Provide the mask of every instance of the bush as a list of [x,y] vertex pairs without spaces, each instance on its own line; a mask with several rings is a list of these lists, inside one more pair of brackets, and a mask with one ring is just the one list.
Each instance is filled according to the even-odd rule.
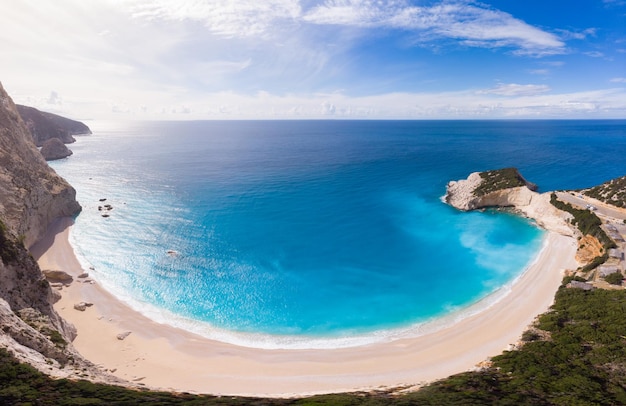
[[475,195],[481,196],[494,191],[523,186],[529,186],[534,190],[536,186],[527,182],[521,175],[517,169],[512,167],[496,170],[480,172],[482,180],[481,184],[474,191]]
[[605,232],[601,227],[602,222],[598,216],[590,210],[578,209],[567,203],[558,200],[556,193],[551,193],[551,204],[560,210],[570,213],[573,217],[572,224],[576,225],[580,232],[584,235],[591,235],[597,238],[603,246],[604,250],[604,254],[595,258],[592,262],[586,265],[582,270],[585,272],[594,269],[608,260],[608,250],[612,248],[616,248],[616,244]]
[[621,285],[624,278],[621,272],[616,272],[606,276],[604,279],[607,282],[614,285]]

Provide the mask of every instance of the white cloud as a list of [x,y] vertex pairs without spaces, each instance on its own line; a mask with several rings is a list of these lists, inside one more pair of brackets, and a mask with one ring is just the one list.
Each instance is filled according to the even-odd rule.
[[408,7],[405,1],[395,1],[351,0],[328,0],[324,4],[316,6],[311,9],[303,16],[303,20],[311,23],[323,25],[340,25],[365,27],[388,26],[395,26],[394,20],[399,19]]
[[336,111],[337,110],[335,105],[326,101],[324,101],[321,105],[321,115],[326,116],[330,116],[335,115]]
[[550,90],[549,86],[545,85],[539,85],[529,84],[525,85],[517,84],[511,83],[513,84],[500,84],[492,89],[481,90],[476,93],[481,94],[491,94],[501,96],[517,97],[520,96],[531,96],[540,94],[548,92]]
[[546,55],[562,53],[565,45],[556,35],[532,26],[504,12],[489,8],[482,4],[460,0],[431,6],[417,7],[405,0],[328,0],[305,11],[298,0],[214,0],[209,2],[197,0],[110,0],[137,19],[194,21],[202,24],[214,34],[229,37],[250,37],[275,38],[274,33],[301,28],[303,24],[365,28],[379,28],[401,30],[418,34],[423,40],[434,41],[445,39],[457,41],[471,47],[508,47],[517,49],[517,54],[532,55]]
[[251,63],[251,59],[246,60],[239,61],[213,60],[215,61],[202,62],[197,64],[196,69],[202,72],[203,75],[210,75],[208,76],[230,74],[244,70],[249,67]]
[[[623,118],[626,110],[626,89],[612,89],[554,94],[537,89],[533,92],[525,88],[520,89],[508,84],[485,91],[468,90],[451,92],[393,93],[356,97],[352,97],[342,93],[296,94],[279,95],[266,92],[249,95],[227,91],[192,96],[179,103],[172,103],[170,95],[165,92],[155,93],[149,98],[142,98],[138,95],[131,95],[125,100],[106,103],[110,115],[99,118],[123,117],[131,119],[320,119],[332,117],[338,119],[463,119],[550,118]],[[80,105],[72,105],[66,101],[64,105],[80,113]],[[94,106],[87,106],[92,112]]]
[[617,7],[626,5],[626,1],[624,0],[603,0],[603,3],[607,5],[608,6],[615,6]]
[[298,0],[240,0],[236,1],[228,0],[213,0],[208,2],[199,0],[182,0],[178,1],[164,0],[110,0],[128,11],[136,18],[171,20],[183,21],[187,20],[199,22],[216,34],[231,37],[246,37],[263,34],[279,22],[292,20],[298,17],[301,12]]
[[446,2],[442,4],[428,7],[414,7],[403,1],[337,0],[327,0],[324,4],[313,8],[304,15],[303,19],[314,24],[343,25],[359,27],[375,27],[413,31],[421,34],[429,41],[445,38],[460,41],[466,45],[476,47],[515,47],[518,54],[543,55],[562,53],[565,44],[555,35],[529,25],[505,12],[491,9],[477,3],[457,2]]
[[[384,34],[389,29],[402,34],[404,43],[442,47],[458,44],[476,47],[503,47],[518,54],[542,55],[563,52],[565,46],[559,37],[481,3],[456,1],[418,7],[407,1],[340,1],[310,2],[291,0],[212,0],[110,0],[90,3],[83,0],[60,0],[54,3],[13,2],[0,12],[0,42],[5,45],[1,57],[2,81],[15,100],[27,104],[56,109],[78,119],[122,115],[132,118],[322,118],[331,115],[337,118],[434,118],[565,117],[583,112],[589,117],[623,117],[625,94],[623,89],[554,95],[547,85],[526,84],[507,75],[509,83],[482,90],[471,89],[454,92],[397,92],[398,87],[416,89],[416,82],[435,90],[444,81],[435,58],[381,61],[382,72],[373,72],[378,66],[364,66],[361,51],[372,32]],[[544,68],[563,67],[563,61],[541,61],[519,66],[519,73],[547,74]],[[445,83],[445,89],[471,88],[473,83],[484,83],[486,72],[467,72],[464,85]],[[587,89],[594,84],[580,82],[570,84],[569,89]],[[62,103],[48,104],[51,89],[57,92]],[[398,71],[385,69],[398,62]],[[611,82],[624,84],[619,77]]]
[[573,31],[561,29],[558,29],[555,31],[559,32],[562,39],[574,39],[581,40],[585,39],[590,36],[596,36],[597,30],[596,28],[589,28],[584,30],[578,31]]
[[604,57],[604,54],[602,52],[596,51],[592,51],[588,52],[585,52],[584,54],[590,57],[595,58],[600,58]]
[[610,82],[615,83],[626,83],[626,77],[616,77],[611,79]]
[[541,63],[544,64],[542,65],[553,67],[561,67],[565,65],[565,62],[561,61],[546,61]]

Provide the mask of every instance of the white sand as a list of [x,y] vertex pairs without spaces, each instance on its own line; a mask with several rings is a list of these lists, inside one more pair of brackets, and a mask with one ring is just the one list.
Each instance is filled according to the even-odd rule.
[[[351,348],[319,350],[265,350],[242,347],[210,340],[173,327],[153,322],[125,305],[96,284],[81,283],[79,278],[62,291],[63,298],[54,306],[58,312],[77,327],[79,334],[73,344],[85,357],[122,378],[143,383],[149,387],[201,393],[264,396],[287,396],[417,385],[475,368],[476,364],[500,353],[516,342],[535,317],[549,308],[562,278],[563,270],[576,268],[574,257],[576,246],[575,239],[549,232],[544,248],[537,259],[513,286],[507,295],[494,305],[441,330],[417,337]],[[31,250],[43,269],[59,269],[76,276],[83,272],[68,241],[71,219],[62,219],[51,228],[47,236]],[[74,309],[73,305],[81,300],[96,304],[83,312]],[[132,332],[125,340],[118,340],[116,336],[125,331]]]

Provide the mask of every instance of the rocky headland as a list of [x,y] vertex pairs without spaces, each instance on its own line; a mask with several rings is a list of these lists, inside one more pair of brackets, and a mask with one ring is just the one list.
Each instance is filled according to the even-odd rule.
[[66,158],[72,154],[71,150],[64,145],[76,142],[74,135],[84,135],[91,134],[91,130],[84,123],[46,112],[43,112],[35,108],[21,105],[15,105],[17,111],[28,130],[36,146],[41,147],[40,151],[46,161]]
[[576,232],[571,226],[570,222],[572,217],[569,213],[559,210],[550,203],[552,192],[538,193],[536,185],[527,181],[516,168],[507,168],[503,169],[481,172],[475,172],[469,175],[467,179],[448,182],[445,198],[446,203],[460,210],[465,211],[496,207],[504,207],[509,208],[533,220],[544,229],[568,236],[573,236]]
[[31,134],[36,146],[41,147],[49,139],[57,138],[65,144],[76,142],[74,135],[81,135],[92,134],[88,126],[81,122],[73,120],[47,112],[43,112],[35,108],[21,105],[16,105],[17,111],[26,125]]
[[577,244],[576,260],[581,266],[575,270],[570,270],[569,274],[580,279],[576,282],[588,282],[592,287],[613,288],[606,283],[608,274],[616,274],[623,276],[626,272],[626,262],[624,258],[626,247],[622,233],[626,230],[623,226],[626,222],[626,212],[624,200],[625,177],[615,179],[593,188],[580,191],[568,191],[537,193],[535,185],[525,180],[516,168],[506,168],[498,170],[471,173],[467,179],[449,182],[444,200],[457,209],[465,211],[489,208],[506,208],[533,220],[541,227],[549,231],[576,238]]

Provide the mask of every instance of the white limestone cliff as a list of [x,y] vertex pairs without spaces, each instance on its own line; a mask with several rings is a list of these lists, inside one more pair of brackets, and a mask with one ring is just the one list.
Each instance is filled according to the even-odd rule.
[[445,201],[452,206],[460,210],[466,211],[492,207],[509,207],[528,218],[532,219],[541,227],[547,230],[556,232],[563,235],[572,236],[577,232],[568,222],[572,217],[569,213],[559,210],[550,203],[551,191],[541,194],[531,190],[526,186],[521,186],[497,190],[480,195],[475,192],[484,181],[479,172],[474,172],[466,179],[448,182]]

